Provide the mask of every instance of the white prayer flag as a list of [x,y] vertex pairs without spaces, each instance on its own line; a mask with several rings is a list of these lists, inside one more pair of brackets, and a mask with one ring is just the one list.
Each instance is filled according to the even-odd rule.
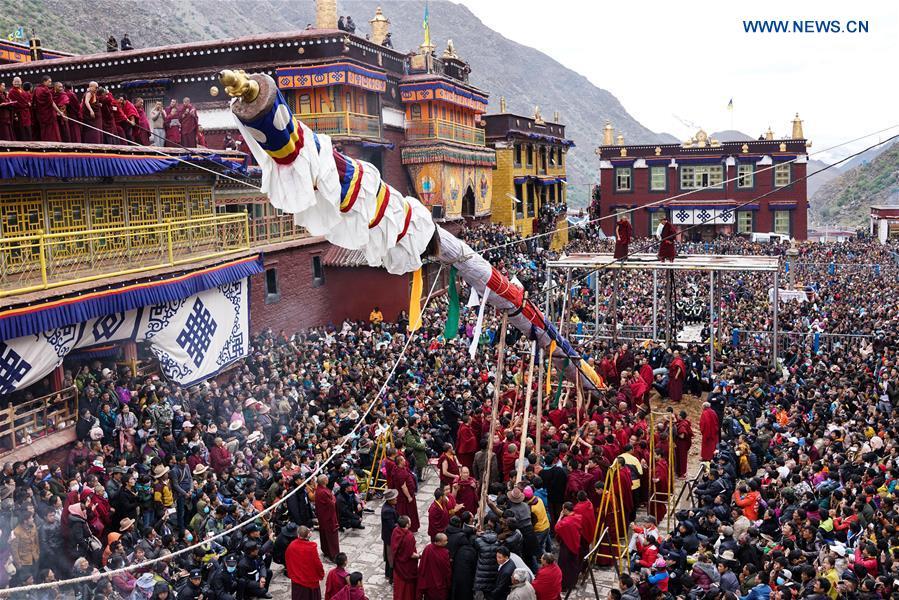
[[485,308],[490,292],[489,288],[485,286],[485,292],[479,309],[477,321],[474,329],[473,336],[469,350],[470,357],[474,359],[477,349],[478,344],[482,331]]

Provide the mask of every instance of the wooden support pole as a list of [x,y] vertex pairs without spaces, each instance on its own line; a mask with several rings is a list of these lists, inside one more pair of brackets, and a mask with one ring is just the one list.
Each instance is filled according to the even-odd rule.
[[536,341],[532,341],[529,366],[527,378],[527,384],[521,436],[516,479],[516,484],[520,482],[523,476],[524,468],[525,447],[527,438],[529,415],[531,407],[531,402],[533,390],[532,380],[535,362],[536,350],[537,345]]
[[[542,362],[544,350],[541,347],[540,352],[538,382],[536,420],[536,438],[535,442],[536,448],[536,455],[539,459],[541,455],[542,427],[543,413],[544,385],[544,371]],[[551,356],[550,363],[551,365]]]
[[478,512],[478,522],[480,528],[483,524],[483,520],[489,484],[491,477],[491,464],[493,456],[493,447],[497,421],[497,416],[505,367],[505,341],[508,318],[508,314],[504,312],[501,325],[499,342],[497,352],[497,365],[494,386],[494,397],[491,412],[491,418],[487,448],[485,471],[484,479],[481,483],[481,491]]

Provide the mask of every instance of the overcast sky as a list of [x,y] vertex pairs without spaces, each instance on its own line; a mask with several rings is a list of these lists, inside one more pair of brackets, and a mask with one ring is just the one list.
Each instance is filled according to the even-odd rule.
[[[703,0],[680,2],[653,0],[460,0],[487,25],[512,40],[539,49],[616,96],[633,117],[652,130],[687,139],[700,125],[708,132],[734,128],[756,136],[770,125],[777,135],[789,134],[793,115],[798,111],[814,152],[892,125],[899,125],[899,3],[894,0],[807,0],[803,2],[761,0],[739,3]],[[832,20],[868,20],[869,33],[744,33],[743,19]],[[814,157],[822,160],[845,155],[877,141],[877,136]],[[732,97],[735,111],[728,113],[727,104]],[[899,127],[879,137],[899,133]]]

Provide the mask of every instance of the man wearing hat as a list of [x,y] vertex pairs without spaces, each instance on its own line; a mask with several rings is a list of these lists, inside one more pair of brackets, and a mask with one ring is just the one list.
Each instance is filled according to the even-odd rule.
[[729,592],[740,596],[739,586],[740,587],[739,581],[733,570],[740,564],[736,559],[734,552],[730,550],[725,550],[716,558],[717,568],[720,576],[719,587],[725,593]]
[[273,543],[272,558],[273,562],[283,565],[285,564],[285,553],[288,546],[297,536],[298,527],[296,523],[288,522],[281,530]]
[[194,487],[193,474],[187,462],[187,457],[182,453],[178,453],[174,456],[176,461],[171,473],[172,488],[175,495],[176,503],[176,514],[175,525],[179,530],[183,530],[185,526],[185,515],[187,504],[191,497]]
[[398,491],[394,489],[388,489],[384,495],[384,503],[381,510],[381,536],[383,547],[383,555],[385,563],[385,576],[392,584],[393,578],[393,558],[390,548],[391,539],[393,531],[396,526],[399,515],[395,507],[398,496]]
[[269,572],[265,565],[265,561],[260,555],[260,542],[248,538],[243,545],[243,555],[238,562],[236,574],[239,587],[243,592],[243,598],[272,598],[268,591],[270,579]]
[[238,579],[236,574],[238,563],[238,557],[234,554],[229,554],[216,565],[215,570],[210,577],[210,587],[214,595],[211,597],[224,599],[237,597],[240,589]]
[[167,466],[160,464],[153,469],[153,497],[155,510],[157,516],[161,516],[165,511],[173,507],[175,503],[174,494],[172,490],[169,475],[170,470]]
[[177,595],[177,600],[197,600],[203,596],[203,573],[201,569],[196,568],[189,571],[189,578],[186,584]]

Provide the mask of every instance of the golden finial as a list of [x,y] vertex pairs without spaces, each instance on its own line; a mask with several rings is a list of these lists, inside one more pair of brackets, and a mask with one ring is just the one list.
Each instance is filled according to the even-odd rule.
[[219,93],[219,88],[216,86],[211,86],[209,90],[210,95],[214,97],[217,97]]
[[744,143],[741,147],[741,152],[743,153],[747,153],[749,152],[749,148],[748,144]]
[[804,137],[802,125],[803,121],[799,117],[798,111],[792,122],[792,139],[804,139]]
[[765,140],[769,141],[773,141],[774,139],[774,133],[771,128],[770,125],[769,127],[765,133]]
[[624,137],[622,134],[618,134],[616,139],[617,145],[622,146],[624,145]]
[[537,105],[536,107],[535,105],[534,116],[534,120],[536,124],[543,124],[544,122],[540,109],[539,105]]
[[506,104],[506,100],[504,96],[501,96],[500,101],[500,113],[503,114],[507,112]]
[[443,54],[443,58],[459,59],[455,51],[454,44],[452,39],[448,39],[446,48]]
[[660,156],[662,151],[660,147],[658,146],[654,149],[655,156]]
[[613,145],[614,141],[614,131],[610,121],[607,120],[603,130],[603,145],[608,146]]
[[781,152],[785,152],[787,151],[787,147],[786,143],[782,142],[779,145],[779,151]]
[[554,111],[553,116],[553,122],[555,123],[559,123],[560,119],[560,115],[559,111]]
[[225,87],[225,92],[232,97],[239,97],[244,102],[252,102],[258,97],[259,91],[259,83],[249,78],[243,70],[223,70],[219,75],[219,80]]
[[[619,152],[620,156],[622,157],[626,157],[627,155],[627,149],[623,147],[622,147]],[[618,136],[620,137],[618,138],[623,140],[622,136]]]

